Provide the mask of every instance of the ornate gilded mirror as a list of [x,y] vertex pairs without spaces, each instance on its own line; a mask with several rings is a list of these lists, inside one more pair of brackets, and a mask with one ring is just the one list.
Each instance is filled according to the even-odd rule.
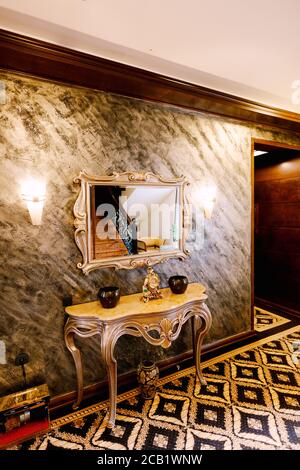
[[82,185],[74,207],[75,240],[84,260],[76,265],[86,273],[102,267],[107,267],[131,269],[144,265],[149,266],[167,259],[174,258],[184,259],[188,254],[185,248],[185,231],[186,209],[184,188],[186,184],[185,178],[167,179],[149,172],[143,173],[128,172],[120,173],[114,173],[110,176],[94,176],[82,171],[73,181]]

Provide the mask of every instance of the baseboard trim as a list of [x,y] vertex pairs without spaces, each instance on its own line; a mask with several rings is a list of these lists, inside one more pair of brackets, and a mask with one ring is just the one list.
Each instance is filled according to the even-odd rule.
[[[257,332],[253,330],[250,330],[204,345],[202,349],[202,359],[205,360],[211,356],[225,352],[224,349],[234,349],[239,346],[242,342],[247,342],[256,337]],[[189,366],[193,363],[193,351],[189,350],[181,354],[159,361],[157,364],[159,368],[161,376],[167,375],[179,369],[183,369]],[[84,387],[83,397],[83,401],[91,399],[97,396],[98,400],[103,400],[108,398],[108,383],[106,378],[98,382]],[[50,401],[50,413],[54,413],[63,408],[71,405],[76,400],[76,391],[72,391],[67,393],[55,396]],[[118,376],[118,391],[121,389],[126,389],[137,387],[136,376],[136,371],[134,370]]]
[[266,299],[258,298],[260,297],[255,297],[255,306],[267,309],[273,309],[279,312],[280,313],[286,313],[294,317],[300,318],[300,312],[296,310],[290,308],[276,303]]
[[243,332],[214,342],[203,346],[202,351],[204,361],[209,353],[211,355],[217,353],[219,354],[222,349],[230,347],[231,349],[235,349],[235,347],[239,346],[241,342],[248,341],[248,340],[256,338],[258,333],[254,330],[250,330]]

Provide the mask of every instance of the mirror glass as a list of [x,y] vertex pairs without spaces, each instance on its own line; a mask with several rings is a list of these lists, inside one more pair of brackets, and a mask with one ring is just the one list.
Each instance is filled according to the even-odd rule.
[[161,185],[157,186],[129,185],[94,185],[90,187],[91,209],[91,244],[92,258],[98,260],[115,257],[129,256],[143,254],[160,253],[174,251],[180,248],[181,225],[180,206],[180,186]]

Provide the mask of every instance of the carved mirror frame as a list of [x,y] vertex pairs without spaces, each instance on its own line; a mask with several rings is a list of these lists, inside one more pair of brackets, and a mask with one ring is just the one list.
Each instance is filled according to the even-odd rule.
[[[189,218],[185,190],[185,186],[188,184],[184,176],[178,178],[168,179],[150,172],[127,172],[119,173],[115,172],[111,175],[106,175],[100,176],[90,175],[84,170],[74,179],[74,183],[81,185],[80,191],[73,210],[75,218],[74,222],[75,230],[74,236],[76,244],[82,255],[83,260],[76,266],[86,274],[96,269],[103,268],[126,269],[132,269],[144,266],[150,266],[172,258],[185,259],[189,253],[185,246],[185,241],[188,228],[188,222]],[[146,255],[142,253],[131,255],[101,259],[94,259],[92,255],[91,236],[92,232],[91,215],[91,188],[96,185],[135,186],[173,186],[179,188],[179,207],[181,208],[179,216],[180,221],[179,224],[180,232],[178,249],[158,253],[154,252]]]

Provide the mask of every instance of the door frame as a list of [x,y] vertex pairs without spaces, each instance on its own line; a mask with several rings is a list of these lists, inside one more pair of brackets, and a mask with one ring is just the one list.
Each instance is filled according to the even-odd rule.
[[295,150],[300,152],[300,145],[295,145],[289,144],[279,141],[268,140],[252,137],[251,140],[251,249],[251,288],[251,330],[254,330],[254,302],[255,298],[254,291],[254,247],[255,215],[254,195],[255,181],[255,173],[254,156],[255,144],[261,144],[266,145],[270,147],[277,148],[285,148],[291,150]]

